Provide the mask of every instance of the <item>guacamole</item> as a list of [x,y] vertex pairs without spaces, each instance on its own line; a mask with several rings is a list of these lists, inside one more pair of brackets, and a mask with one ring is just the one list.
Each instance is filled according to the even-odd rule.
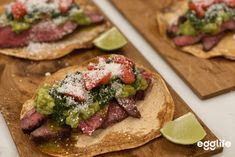
[[51,86],[46,84],[44,85],[38,89],[36,95],[34,99],[34,106],[38,112],[43,114],[45,115],[49,115],[53,113],[54,111],[53,109],[55,105],[54,99],[50,96],[49,91],[51,88]]

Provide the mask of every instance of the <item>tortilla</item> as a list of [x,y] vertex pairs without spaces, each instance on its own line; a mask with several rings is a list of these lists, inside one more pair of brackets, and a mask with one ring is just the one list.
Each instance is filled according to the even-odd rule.
[[[106,21],[105,22],[84,28],[79,28],[74,32],[66,37],[56,42],[50,43],[36,44],[32,44],[35,46],[27,46],[19,48],[0,48],[0,53],[7,55],[33,60],[50,60],[59,58],[64,56],[72,52],[73,50],[78,49],[88,49],[92,47],[92,41],[100,34],[106,30],[110,27],[110,23]],[[98,12],[96,7],[95,7],[87,0],[76,0],[76,4],[77,2],[81,8],[86,12]],[[0,13],[3,12],[3,6],[1,6],[0,9]]]
[[[158,10],[156,17],[158,25],[158,29],[161,36],[168,42],[173,46],[176,47],[172,40],[168,38],[167,39],[166,31],[168,27],[178,20],[178,18],[186,12],[188,8],[188,1],[186,0],[167,0],[166,4],[170,4]],[[181,47],[178,48],[185,52],[189,53],[197,57],[206,59],[215,57],[222,56],[228,59],[235,60],[235,44],[234,33],[228,33],[218,44],[218,45],[211,50],[207,52],[203,51],[201,43],[189,46]]]
[[[167,88],[167,87],[162,78],[156,73],[152,73],[154,79],[152,84],[150,88],[148,88],[144,101],[138,101],[137,106],[142,116],[140,119],[129,117],[124,120],[109,127],[105,129],[100,129],[95,131],[92,136],[84,135],[86,134],[72,133],[71,140],[65,140],[61,146],[57,147],[49,147],[49,144],[40,145],[36,147],[45,153],[54,156],[62,157],[63,156],[69,157],[76,156],[82,157],[87,156],[92,156],[110,152],[133,148],[138,147],[160,136],[160,128],[162,128],[165,123],[173,119],[174,110],[175,108],[173,100],[171,95]],[[42,84],[46,83],[53,84],[57,80],[62,80],[66,74],[75,72],[79,70],[85,70],[89,62],[97,62],[97,58],[94,58],[83,64],[79,66],[74,66],[63,69],[57,72],[46,79]],[[23,118],[24,114],[28,111],[33,107],[33,99],[26,102],[23,106],[21,113],[21,118]]]

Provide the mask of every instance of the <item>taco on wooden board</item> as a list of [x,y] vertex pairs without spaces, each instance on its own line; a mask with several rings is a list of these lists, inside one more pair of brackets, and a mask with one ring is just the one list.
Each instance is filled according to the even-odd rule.
[[109,27],[109,23],[105,20],[103,15],[93,6],[89,0],[17,0],[4,6],[0,6],[0,53],[17,57],[35,60],[47,60],[59,58],[71,52],[75,49],[83,49],[92,47],[92,41],[101,33],[105,31]]
[[222,56],[228,59],[235,60],[235,40],[234,36],[235,26],[235,0],[167,0],[166,4],[169,5],[165,6],[157,12],[157,18],[158,28],[161,35],[170,42],[185,52],[186,52],[201,58],[211,58],[215,57]]
[[111,55],[107,56],[102,56],[94,58],[80,65],[70,67],[63,69],[48,77],[37,90],[33,98],[25,102],[22,107],[20,125],[23,132],[28,135],[32,142],[38,149],[47,154],[54,156],[92,156],[110,152],[133,148],[140,146],[160,136],[160,130],[166,122],[172,120],[174,112],[174,103],[165,83],[157,73],[153,73],[142,67],[137,65],[122,55]]

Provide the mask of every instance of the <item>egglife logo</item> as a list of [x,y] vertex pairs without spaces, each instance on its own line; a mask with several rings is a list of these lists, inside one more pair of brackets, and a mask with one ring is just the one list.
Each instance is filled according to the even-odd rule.
[[230,148],[232,144],[230,141],[229,141],[218,139],[219,140],[211,141],[205,141],[201,142],[203,141],[198,141],[197,144],[198,147],[201,147],[205,150],[214,150],[219,147],[223,147]]

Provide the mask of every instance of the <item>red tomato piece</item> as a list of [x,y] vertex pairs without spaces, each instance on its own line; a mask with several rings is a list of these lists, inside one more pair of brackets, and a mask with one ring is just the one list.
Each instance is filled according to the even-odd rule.
[[70,8],[72,5],[74,1],[75,0],[60,0],[59,8],[60,8],[61,13],[67,13],[67,12]]
[[203,9],[201,5],[193,3],[194,2],[189,2],[189,8],[194,11],[195,11],[198,17],[203,17],[205,15],[205,11]]
[[85,82],[85,88],[88,90],[90,90],[96,87],[101,84],[106,84],[111,78],[111,72],[107,72],[103,70],[95,70],[84,74],[83,77],[83,78]]
[[122,81],[123,82],[126,84],[130,84],[134,83],[135,79],[135,77],[132,67],[128,65],[122,65],[122,72],[120,78]]
[[15,2],[14,5],[13,3],[11,7],[12,11],[13,17],[18,20],[22,18],[23,16],[27,14],[27,12],[26,8],[23,3],[19,2]]
[[110,81],[110,80],[112,76],[112,73],[110,71],[107,75],[103,75],[105,76],[100,80],[99,84],[103,84],[101,85],[106,84]]
[[235,7],[235,0],[224,0],[224,1],[227,5],[231,7]]

